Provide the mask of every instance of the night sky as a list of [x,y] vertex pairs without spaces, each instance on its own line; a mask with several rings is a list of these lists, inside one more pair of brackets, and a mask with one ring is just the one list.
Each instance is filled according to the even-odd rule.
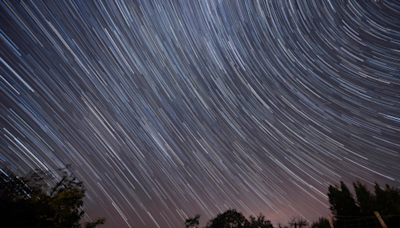
[[345,181],[348,185],[357,180],[367,184],[378,183],[400,186],[400,1],[325,1],[187,0],[159,0],[127,1],[117,0],[51,1],[5,0],[0,2],[0,162],[10,163],[10,168],[21,175],[37,168],[53,171],[68,164],[75,166],[74,174],[88,187],[85,207],[89,220],[105,216],[108,220],[104,227],[182,227],[186,218],[201,213],[203,222],[232,207],[247,216],[261,212],[275,223],[299,215],[311,220],[329,213],[329,204],[326,194],[329,185]]

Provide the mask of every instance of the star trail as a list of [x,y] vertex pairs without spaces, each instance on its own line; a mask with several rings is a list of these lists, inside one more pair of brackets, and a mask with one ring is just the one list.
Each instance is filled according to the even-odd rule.
[[22,175],[36,168],[52,171],[71,163],[75,168],[75,174],[88,188],[85,204],[86,220],[107,217],[106,227],[182,227],[185,219],[201,213],[203,222],[232,207],[247,216],[262,213],[274,222],[286,222],[289,217],[299,215],[311,220],[329,213],[329,203],[326,195],[328,186],[342,180],[348,184],[357,180],[367,184],[378,183],[400,186],[400,1],[353,1],[331,0],[322,1],[204,0],[151,0],[23,1],[1,0],[0,9],[0,160]]

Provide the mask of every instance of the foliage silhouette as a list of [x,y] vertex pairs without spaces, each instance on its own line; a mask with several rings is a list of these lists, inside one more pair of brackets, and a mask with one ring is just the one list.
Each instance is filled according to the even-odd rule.
[[[82,209],[84,196],[86,190],[82,182],[77,180],[73,175],[66,171],[71,168],[69,165],[64,169],[60,169],[62,176],[61,180],[55,181],[54,177],[49,173],[42,170],[37,170],[24,177],[19,177],[6,168],[0,169],[0,222],[8,227],[24,227],[28,228],[45,227],[63,228],[80,227],[80,221],[83,217],[85,212]],[[92,228],[105,223],[105,219],[103,218],[93,222],[86,222],[83,227]],[[56,181],[53,186],[49,183]]]
[[273,226],[270,220],[266,220],[264,215],[260,213],[260,214],[257,218],[251,215],[249,217],[249,221],[246,222],[245,225],[246,228],[273,228]]
[[340,216],[359,216],[360,214],[360,210],[358,206],[356,204],[355,200],[349,190],[345,183],[341,181],[341,190],[336,186],[330,186],[328,195],[330,204],[331,204],[330,210],[331,210],[333,215],[337,217]]
[[[234,209],[230,209],[225,212],[221,214],[219,214],[214,218],[210,220],[204,228],[274,228],[270,221],[265,219],[265,216],[260,213],[259,217],[250,216],[248,221],[245,217],[241,212],[238,212]],[[200,215],[196,215],[194,218],[190,218],[185,221],[186,228],[197,227],[199,224],[199,219]]]
[[315,221],[311,224],[311,228],[330,228],[329,220],[323,217],[321,217],[316,221]]
[[199,221],[200,215],[198,214],[193,218],[186,219],[185,223],[185,227],[188,228],[197,228],[199,224]]
[[234,209],[231,209],[221,214],[219,214],[214,218],[210,220],[206,227],[209,228],[234,228],[232,227],[239,228],[243,228],[245,224],[246,219],[244,215],[240,212],[238,212]]
[[[328,195],[332,213],[335,217],[335,227],[344,227],[346,221],[363,217],[370,217],[361,221],[363,227],[374,227],[374,225],[379,223],[375,217],[374,210],[385,216],[396,215],[400,214],[400,190],[396,188],[386,185],[383,190],[376,182],[374,189],[376,194],[372,194],[367,187],[359,182],[353,183],[354,190],[356,194],[356,198],[354,198],[345,184],[341,181],[341,190],[336,186],[330,186]],[[385,219],[386,226],[390,227],[396,224],[393,217],[389,217]]]
[[288,223],[289,227],[294,228],[304,228],[309,226],[309,222],[303,218],[299,217],[293,217],[295,218],[291,218]]

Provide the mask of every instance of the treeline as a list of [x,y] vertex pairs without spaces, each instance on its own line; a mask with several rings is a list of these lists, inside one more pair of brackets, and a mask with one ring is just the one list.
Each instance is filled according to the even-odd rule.
[[[330,186],[328,194],[331,212],[334,216],[331,221],[334,228],[356,227],[369,228],[382,227],[381,221],[379,221],[376,214],[385,215],[384,223],[388,227],[400,227],[400,190],[394,187],[387,185],[383,188],[376,183],[374,187],[374,194],[369,191],[367,187],[359,182],[353,183],[354,191],[357,195],[354,197],[344,182],[340,182],[340,188],[337,186]],[[241,212],[231,209],[223,213],[219,214],[208,222],[204,228],[274,228],[270,220],[266,219],[265,215],[261,214],[257,217],[250,216],[248,220]],[[315,228],[331,228],[328,218],[322,217],[310,224],[306,219],[299,217],[292,218],[285,224],[277,224],[277,228],[304,228],[308,227]],[[195,228],[199,227],[199,221],[200,215],[196,215],[194,218],[190,218],[185,221],[185,228]]]
[[[86,190],[82,182],[77,180],[68,170],[71,166],[67,166],[65,169],[61,169],[61,179],[57,180],[49,173],[41,170],[37,170],[24,177],[19,177],[8,169],[0,167],[0,227],[13,227],[36,228],[48,227],[61,228],[76,228],[81,227],[92,228],[105,223],[104,217],[93,222],[80,223],[85,213],[83,209],[83,200]],[[353,183],[355,197],[344,182],[340,182],[340,186],[330,186],[328,190],[330,209],[333,216],[331,221],[334,228],[356,227],[369,228],[382,227],[382,221],[390,228],[400,227],[400,189],[387,185],[383,188],[375,183],[373,194],[367,187],[359,182]],[[262,214],[256,217],[252,216],[246,218],[241,212],[231,209],[209,220],[204,228],[274,228],[273,224]],[[299,217],[290,219],[286,224],[277,224],[277,228],[303,228],[308,227],[317,228],[330,228],[330,222],[326,217],[322,217],[310,224],[306,219]],[[187,219],[184,224],[187,228],[199,227],[199,214],[193,218]],[[385,217],[378,222],[377,214]]]
[[[267,220],[261,212],[258,217],[250,216],[248,220],[241,212],[238,212],[234,209],[230,209],[225,212],[220,214],[219,214],[213,219],[209,220],[205,228],[274,228],[270,220]],[[309,225],[308,221],[300,217],[294,217],[289,220],[287,225],[279,224],[278,225],[279,228],[287,228],[291,227],[298,228],[308,227]],[[199,225],[199,221],[200,215],[196,215],[194,218],[190,218],[185,221],[185,228],[197,228]]]

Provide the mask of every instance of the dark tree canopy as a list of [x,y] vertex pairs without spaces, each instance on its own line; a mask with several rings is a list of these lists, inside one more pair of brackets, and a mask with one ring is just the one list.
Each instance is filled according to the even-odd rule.
[[[266,220],[264,215],[260,214],[257,218],[253,216],[250,216],[248,221],[245,217],[241,212],[238,212],[234,209],[230,209],[225,212],[221,214],[219,214],[214,218],[209,221],[205,227],[206,228],[273,228],[270,220]],[[196,215],[194,218],[190,218],[185,221],[186,228],[198,227],[199,223],[199,219],[200,215]]]
[[315,221],[311,224],[311,228],[330,228],[330,224],[328,219],[323,217],[321,217],[316,221]]
[[356,204],[355,200],[347,187],[344,182],[341,181],[341,189],[340,189],[336,186],[330,186],[328,195],[330,204],[331,204],[330,210],[331,210],[333,215],[337,217],[340,216],[359,216],[360,212],[359,208]]
[[359,182],[355,183],[353,183],[354,188],[357,198],[356,204],[360,209],[360,214],[365,216],[366,215],[370,215],[368,216],[374,215],[374,211],[378,210],[377,209],[374,200],[373,201],[374,196],[370,192],[365,185],[363,185]]
[[[24,177],[19,177],[8,169],[4,168],[0,169],[0,220],[2,224],[6,224],[6,227],[17,227],[36,228],[46,227],[63,228],[80,227],[80,221],[84,215],[82,208],[86,189],[84,187],[82,182],[77,180],[73,175],[68,173],[66,169],[62,169],[62,178],[54,184],[50,184],[54,179],[50,174],[39,169]],[[104,224],[105,219],[98,219],[97,221],[84,223],[86,228],[93,228],[97,225]]]
[[246,228],[273,228],[273,226],[270,220],[266,220],[264,215],[260,213],[260,214],[257,218],[251,215],[250,214],[249,221],[246,222],[245,225]]
[[185,223],[185,227],[188,228],[197,228],[199,224],[199,221],[200,215],[198,214],[193,218],[186,219]]
[[[396,188],[385,185],[386,188],[382,188],[376,183],[374,187],[375,194],[371,193],[366,186],[358,182],[353,184],[356,195],[355,199],[345,184],[341,181],[341,190],[336,186],[330,186],[328,195],[332,213],[335,217],[335,227],[345,227],[345,220],[370,217],[370,219],[365,219],[359,222],[364,223],[363,227],[368,227],[368,224],[373,224],[378,223],[374,213],[376,210],[381,215],[387,216],[400,215],[400,190]],[[396,224],[392,217],[388,217],[385,221],[386,225],[389,227]]]
[[289,227],[294,228],[305,228],[309,226],[309,222],[305,219],[301,217],[293,217],[295,218],[291,218],[288,223]]
[[221,214],[218,214],[214,219],[210,220],[206,227],[209,228],[240,228],[244,227],[246,219],[244,215],[242,213],[238,212],[234,209],[231,209]]

